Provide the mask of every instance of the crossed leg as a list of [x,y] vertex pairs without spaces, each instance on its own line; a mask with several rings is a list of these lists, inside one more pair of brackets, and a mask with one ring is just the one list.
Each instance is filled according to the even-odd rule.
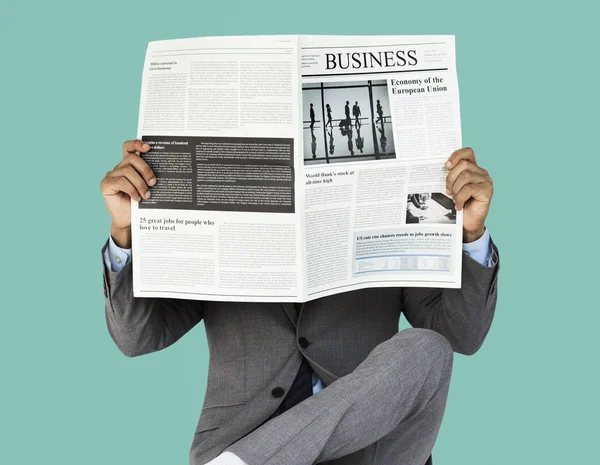
[[338,379],[321,391],[264,424],[226,449],[239,457],[249,465],[424,465],[429,457],[437,436],[445,408],[452,368],[453,353],[449,342],[440,334],[430,330],[410,328],[399,332],[374,348],[365,360],[351,373]]

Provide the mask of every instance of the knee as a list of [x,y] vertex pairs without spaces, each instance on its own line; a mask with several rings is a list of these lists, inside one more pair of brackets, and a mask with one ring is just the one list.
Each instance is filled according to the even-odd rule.
[[444,353],[448,352],[452,355],[453,351],[451,345],[447,339],[443,335],[436,331],[428,329],[418,328],[408,328],[397,333],[397,335],[405,334],[408,335],[418,343],[430,350],[443,352]]
[[444,336],[433,330],[417,328],[411,328],[398,332],[392,339],[396,342],[398,354],[402,351],[410,351],[414,357],[416,357],[422,361],[423,365],[433,369],[436,368],[449,375],[452,365],[454,352],[450,343]]

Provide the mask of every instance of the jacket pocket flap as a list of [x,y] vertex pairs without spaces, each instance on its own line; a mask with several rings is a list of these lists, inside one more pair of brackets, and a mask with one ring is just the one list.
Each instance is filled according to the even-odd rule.
[[204,407],[201,412],[200,418],[196,429],[196,433],[218,428],[235,416],[246,404],[244,402],[235,404],[212,406]]

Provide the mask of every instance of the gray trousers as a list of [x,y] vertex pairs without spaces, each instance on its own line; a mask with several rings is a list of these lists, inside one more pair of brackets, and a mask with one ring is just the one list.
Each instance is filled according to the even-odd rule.
[[437,436],[444,413],[452,368],[453,352],[450,344],[441,334],[430,330],[410,328],[399,332],[391,338],[375,347],[365,360],[352,372],[338,379],[319,392],[265,423],[227,448],[250,465],[424,465],[429,457]]

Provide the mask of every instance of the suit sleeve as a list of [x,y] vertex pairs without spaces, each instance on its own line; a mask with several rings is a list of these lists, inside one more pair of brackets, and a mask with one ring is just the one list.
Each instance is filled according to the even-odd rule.
[[458,289],[402,288],[402,310],[408,321],[412,326],[434,330],[445,336],[452,346],[455,352],[467,355],[472,355],[478,351],[489,331],[494,315],[497,299],[497,284],[500,265],[498,251],[494,243],[490,240],[492,251],[491,261],[492,265],[488,267],[479,263],[463,252],[462,257],[462,287]]
[[133,297],[132,259],[118,272],[114,272],[107,267],[104,258],[106,249],[108,245],[108,240],[102,249],[103,282],[104,288],[106,321],[109,333],[120,351],[127,356],[133,357],[161,350],[169,346],[178,340],[193,327],[202,320],[202,302],[177,299],[149,298],[139,298]]

